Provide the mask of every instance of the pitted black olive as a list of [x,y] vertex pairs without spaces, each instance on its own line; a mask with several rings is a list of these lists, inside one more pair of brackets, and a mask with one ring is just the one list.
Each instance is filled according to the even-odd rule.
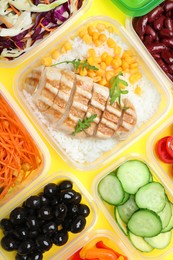
[[25,205],[27,207],[32,209],[36,209],[40,208],[41,204],[41,201],[39,196],[34,196],[36,195],[32,196],[31,196],[26,200]]
[[74,205],[75,204],[79,204],[81,201],[82,197],[80,193],[78,192],[77,191],[73,200]]
[[78,211],[79,215],[81,215],[85,217],[86,217],[90,214],[90,210],[88,206],[85,204],[79,204],[78,207]]
[[28,259],[26,260],[42,260],[43,258],[43,254],[40,252],[33,252],[33,253],[28,255]]
[[43,234],[47,235],[45,236],[50,236],[57,231],[57,226],[55,222],[52,221],[42,226],[42,230]]
[[65,180],[61,182],[60,182],[58,186],[59,187],[59,191],[60,190],[72,189],[73,185],[73,183],[69,180]]
[[47,184],[44,188],[44,196],[48,198],[52,198],[52,197],[56,196],[58,190],[58,186],[57,185],[53,183],[51,183]]
[[54,211],[54,215],[57,220],[63,221],[66,216],[68,209],[66,205],[67,204],[62,203],[60,205],[59,203],[56,207],[55,205]]
[[50,201],[47,197],[44,196],[43,191],[39,196],[40,198],[41,206],[45,206],[49,205]]
[[39,209],[38,213],[38,217],[41,219],[46,220],[51,220],[53,217],[53,212],[51,207],[47,206],[43,206]]
[[40,234],[39,230],[29,230],[28,235],[29,238],[33,239],[37,237],[38,237],[39,233]]
[[53,239],[53,243],[58,246],[61,246],[65,244],[68,240],[68,232],[64,229],[60,229],[62,230],[57,231],[54,236]]
[[25,223],[27,216],[27,211],[22,207],[19,207],[15,208],[15,209],[11,211],[10,216],[10,221],[13,223],[11,224],[18,225]]
[[29,234],[28,229],[27,228],[23,226],[18,226],[20,227],[16,227],[13,233],[17,239],[22,240],[27,238]]
[[86,220],[85,217],[78,215],[80,216],[75,217],[72,221],[71,223],[71,227],[70,231],[73,233],[77,233],[81,232],[84,228],[86,224]]
[[16,254],[15,259],[16,260],[28,260],[28,255],[24,255]]
[[70,218],[70,217],[73,218],[74,216],[78,215],[78,205],[76,204],[69,204],[68,207],[67,217]]
[[69,189],[61,191],[60,196],[60,201],[66,204],[73,203],[74,199],[75,199],[76,193],[75,191],[71,189]]
[[35,245],[33,241],[34,240],[28,239],[26,240],[25,240],[22,242],[20,244],[18,248],[18,254],[22,255],[26,255],[31,253],[33,252],[35,248]]
[[1,244],[2,248],[6,250],[6,251],[10,251],[17,250],[19,245],[19,242],[15,236],[10,234],[5,235],[2,239],[1,242]]
[[4,234],[5,235],[13,232],[13,226],[10,220],[6,218],[3,218],[0,223],[0,226]]
[[35,241],[36,241],[36,245],[38,250],[42,252],[42,253],[49,250],[52,246],[52,244],[51,239],[44,235],[39,235],[41,236],[37,237]]
[[72,220],[74,220],[70,217],[68,218],[66,217],[62,223],[62,227],[67,230],[70,231],[71,229]]
[[55,206],[59,204],[59,199],[60,201],[58,194],[57,196],[51,199],[50,204],[51,206]]
[[40,221],[37,217],[33,216],[28,216],[26,223],[27,227],[31,230],[35,230],[39,229],[40,225]]

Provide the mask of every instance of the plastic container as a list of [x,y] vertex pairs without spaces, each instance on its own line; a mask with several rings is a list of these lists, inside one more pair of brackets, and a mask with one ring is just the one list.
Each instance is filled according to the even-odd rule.
[[134,18],[127,17],[126,22],[126,26],[127,30],[131,33],[131,35],[136,43],[142,54],[144,56],[148,63],[149,64],[153,67],[155,71],[162,76],[164,81],[167,86],[171,88],[172,91],[173,87],[173,82],[171,80],[162,69],[158,64],[156,61],[147,49],[143,43],[134,29],[132,23]]
[[121,9],[121,11],[125,13],[126,15],[131,16],[141,16],[147,13],[153,9],[162,2],[164,1],[162,0],[132,0],[134,1],[128,0],[112,0],[112,1],[117,7]]
[[[15,78],[13,86],[15,94],[21,104],[27,112],[36,126],[43,132],[50,143],[62,158],[72,167],[76,168],[80,170],[88,170],[97,169],[105,165],[126,148],[138,139],[149,130],[164,117],[169,110],[171,105],[171,95],[165,84],[160,77],[160,76],[150,64],[146,63],[145,56],[141,55],[141,52],[139,48],[137,48],[137,44],[131,37],[123,26],[122,26],[116,21],[107,17],[102,16],[100,17],[91,17],[86,20],[79,26],[72,30],[67,31],[66,37],[64,37],[57,42],[53,42],[48,53],[42,52],[42,56],[27,67],[19,71]],[[108,27],[112,27],[115,32],[117,36],[115,37],[121,37],[123,47],[125,43],[128,47],[127,48],[131,50],[137,58],[139,64],[142,69],[143,73],[154,86],[155,86],[157,93],[160,93],[160,104],[156,112],[149,120],[142,124],[134,132],[129,135],[127,139],[123,141],[118,141],[112,148],[112,142],[104,145],[101,143],[95,145],[97,148],[99,144],[101,151],[96,159],[95,158],[96,153],[92,156],[91,161],[86,161],[86,157],[88,160],[88,154],[85,155],[84,161],[80,161],[68,153],[68,146],[65,150],[63,147],[63,140],[58,141],[50,135],[48,131],[49,129],[42,124],[34,113],[34,109],[32,110],[28,100],[26,103],[26,98],[23,91],[24,83],[26,75],[35,67],[40,65],[43,57],[48,57],[52,51],[62,44],[67,40],[74,38],[75,35],[84,28],[90,24],[95,24],[98,23],[103,23]],[[71,141],[70,146],[76,147],[76,143]],[[87,147],[82,143],[80,147],[81,150]],[[111,144],[111,148],[106,151],[102,151],[106,147],[110,147]],[[91,148],[91,152],[95,147]],[[76,154],[79,154],[78,149]],[[104,140],[101,141],[104,143]]]
[[29,132],[40,152],[41,157],[42,161],[39,167],[32,172],[24,181],[17,185],[10,191],[7,194],[0,202],[0,219],[3,214],[6,214],[8,207],[12,206],[18,199],[23,197],[26,192],[34,185],[35,185],[35,182],[39,182],[47,173],[49,169],[50,165],[50,154],[47,148],[31,124],[17,104],[7,91],[4,86],[0,83],[0,93],[5,100],[10,106],[12,108],[16,115],[24,126]]
[[49,34],[39,41],[38,41],[26,51],[27,52],[18,57],[13,59],[14,60],[4,60],[0,59],[0,67],[6,67],[8,68],[16,66],[22,63],[31,57],[32,57],[38,53],[43,49],[50,44],[52,40],[56,39],[62,34],[79,19],[89,8],[92,2],[92,0],[84,0],[83,4],[80,9],[73,13],[69,19],[67,20],[60,26],[54,31],[50,34]]
[[172,234],[172,239],[169,245],[164,249],[155,249],[149,253],[145,253],[138,250],[133,246],[128,238],[120,228],[115,220],[114,215],[114,207],[103,201],[100,197],[98,193],[98,185],[101,180],[107,175],[111,172],[117,169],[119,166],[127,161],[132,160],[139,160],[145,163],[149,168],[152,174],[153,178],[153,180],[160,183],[164,186],[166,194],[168,195],[170,201],[173,202],[173,194],[172,189],[166,179],[162,175],[160,170],[159,169],[155,167],[154,163],[152,163],[152,158],[149,158],[149,160],[144,159],[140,154],[136,153],[132,153],[130,154],[122,157],[104,170],[94,179],[92,188],[93,192],[93,196],[99,206],[100,210],[102,210],[110,224],[111,224],[116,233],[120,236],[126,246],[133,256],[132,260],[133,259],[147,260],[148,259],[156,260],[167,259],[165,258],[169,256],[169,254],[173,252],[173,246],[172,242],[173,240],[173,236]]
[[95,229],[97,230],[93,230],[81,241],[80,241],[73,246],[73,248],[69,248],[69,249],[63,256],[63,260],[66,260],[71,256],[77,251],[84,246],[93,241],[99,241],[99,239],[103,239],[107,240],[108,243],[105,244],[110,247],[114,250],[123,255],[128,257],[128,259],[133,259],[133,257],[130,253],[128,249],[115,233],[111,232],[110,230],[100,229]]
[[[55,183],[57,184],[64,180],[70,180],[73,184],[73,189],[77,192],[79,192],[82,196],[81,204],[82,203],[87,204],[90,209],[90,213],[86,218],[86,225],[84,229],[79,233],[75,234],[70,232],[68,232],[69,236],[69,238],[67,242],[62,246],[57,246],[53,245],[51,249],[48,251],[44,253],[44,259],[46,260],[55,259],[64,260],[64,256],[68,250],[72,248],[74,244],[78,243],[78,241],[83,241],[84,237],[89,233],[95,224],[97,217],[98,213],[97,208],[93,199],[84,187],[80,182],[74,175],[69,172],[60,171],[52,174],[46,178],[43,179],[45,180],[35,182],[35,185],[30,189],[21,197],[16,200],[13,204],[12,206],[8,206],[6,212],[3,213],[2,218],[7,217],[12,210],[18,206],[19,206],[28,198],[33,195],[37,195],[41,192],[42,192],[46,184],[51,183]],[[11,259],[15,259],[15,256],[16,252],[10,252],[10,253],[1,248],[0,249],[0,257],[5,260],[6,259],[10,260]],[[2,231],[1,229],[0,237],[1,239],[2,237]]]
[[173,187],[173,165],[162,162],[158,157],[155,151],[155,146],[158,140],[164,137],[168,136],[173,135],[173,116],[171,116],[160,125],[150,136],[147,142],[147,154],[152,160],[155,165],[160,168],[162,176],[168,181],[170,186]]

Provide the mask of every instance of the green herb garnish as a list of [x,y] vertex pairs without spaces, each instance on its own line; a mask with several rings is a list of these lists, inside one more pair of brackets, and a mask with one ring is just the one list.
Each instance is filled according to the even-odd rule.
[[79,118],[79,120],[75,128],[75,131],[71,133],[73,134],[71,135],[75,135],[74,136],[78,133],[83,131],[83,130],[88,128],[90,127],[90,123],[94,121],[93,120],[97,117],[97,114],[93,114],[95,115],[92,115],[88,118],[85,117],[82,122]]
[[117,98],[118,100],[119,105],[121,105],[121,94],[127,94],[128,92],[128,90],[121,90],[120,85],[121,84],[125,86],[128,86],[128,83],[119,77],[123,75],[123,74],[121,71],[119,74],[111,78],[110,83],[111,86],[110,91],[110,104],[112,105],[115,101]]
[[80,69],[79,68],[80,65],[83,71],[85,67],[86,69],[91,70],[100,70],[96,67],[91,65],[89,65],[88,60],[84,60],[83,62],[79,59],[75,59],[71,61],[65,61],[59,62],[55,64],[54,64],[50,66],[54,66],[65,63],[68,64],[72,64],[75,69],[76,70]]

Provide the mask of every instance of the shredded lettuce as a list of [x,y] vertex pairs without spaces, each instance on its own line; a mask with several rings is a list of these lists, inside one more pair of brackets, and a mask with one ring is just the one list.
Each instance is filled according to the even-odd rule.
[[32,12],[42,12],[49,11],[66,2],[68,1],[66,0],[59,0],[55,1],[50,4],[41,4],[35,5],[30,1],[32,0],[9,0],[8,2],[10,3],[19,10],[24,10]]

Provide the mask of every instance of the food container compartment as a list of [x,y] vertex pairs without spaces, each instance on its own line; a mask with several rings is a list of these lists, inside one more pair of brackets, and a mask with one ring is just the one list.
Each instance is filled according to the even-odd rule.
[[[64,260],[71,259],[71,258],[75,253],[86,245],[88,248],[92,248],[98,241],[103,241],[104,244],[120,254],[128,257],[128,259],[133,259],[133,258],[130,254],[129,250],[128,249],[115,233],[111,232],[110,230],[100,229],[95,229],[97,230],[93,230],[81,241],[80,241],[73,246],[73,248],[69,248],[69,249],[63,256],[63,258]],[[76,257],[72,258],[72,259],[76,259],[74,258]]]
[[[109,204],[103,200],[100,196],[99,189],[99,185],[101,181],[111,173],[116,175],[118,167],[119,167],[130,161],[139,161],[143,163],[147,166],[151,173],[152,179],[150,179],[150,183],[154,181],[155,182],[159,183],[164,187],[165,193],[169,199],[172,204],[173,198],[172,190],[171,186],[162,175],[160,170],[152,162],[152,158],[150,158],[150,163],[148,160],[144,159],[142,155],[135,153],[133,153],[122,157],[104,170],[94,180],[92,189],[93,191],[93,196],[97,202],[100,208],[103,212],[117,234],[119,235],[130,252],[132,253],[133,257],[132,259],[161,259],[168,257],[173,251],[172,242],[172,237],[170,244],[166,247],[162,249],[153,249],[152,251],[148,251],[147,253],[140,251],[133,246],[130,241],[128,237],[124,232],[126,232],[126,228],[122,221],[116,213],[116,219],[114,216],[114,206]],[[128,209],[127,214],[130,209],[137,209],[131,204]],[[144,197],[147,193],[139,194]],[[144,204],[140,206],[140,211],[144,205]],[[128,170],[130,167],[130,165],[126,172],[128,175]],[[129,176],[126,180],[130,181]],[[144,210],[148,207],[149,201],[147,205]],[[139,245],[143,244],[140,240]],[[138,210],[133,213],[139,212],[139,208]],[[152,197],[150,193],[150,201]],[[147,184],[143,186],[147,187]],[[140,218],[140,222],[143,220]],[[129,234],[129,228],[128,230],[128,236]],[[139,187],[138,191],[141,189]],[[139,196],[138,201],[139,203]],[[109,191],[110,194],[110,188]],[[121,186],[124,187],[126,186]],[[144,252],[144,247],[143,250]],[[136,193],[135,194],[136,197]]]
[[[164,3],[159,5],[152,11],[148,13],[144,16],[140,17],[139,18],[137,14],[134,18],[127,17],[126,22],[126,27],[131,34],[134,39],[138,44],[139,47],[143,53],[143,57],[144,55],[150,64],[151,61],[153,67],[158,70],[158,71],[163,77],[166,84],[172,89],[173,83],[171,67],[172,61],[172,44],[171,42],[172,38],[171,33],[172,35],[172,30],[169,26],[167,22],[168,20],[172,25],[172,16],[168,16],[169,11],[163,5],[168,2],[172,5],[171,1],[166,1]],[[151,18],[146,18],[151,16],[152,13],[156,15]],[[166,31],[167,35],[164,35]],[[159,14],[160,10],[162,13]],[[164,19],[165,16],[165,21]]]
[[[6,173],[8,184],[11,180],[11,185],[8,186],[7,192],[5,192],[1,198],[0,203],[1,211],[0,216],[6,213],[7,206],[13,205],[17,199],[23,196],[34,184],[40,180],[46,175],[48,170],[50,166],[50,156],[49,151],[29,121],[2,84],[0,84],[0,90],[1,102],[5,101],[4,102],[8,105],[1,104],[1,111],[5,108],[9,107],[8,111],[12,110],[12,114],[15,113],[14,118],[16,122],[20,121],[21,129],[24,128],[25,129],[20,132],[17,125],[16,129],[13,123],[13,117],[11,113],[11,123],[4,123],[6,127],[10,127],[6,132],[3,128],[3,122],[1,128],[1,163],[7,163],[5,167],[1,167],[1,191],[3,192],[2,186],[5,182],[3,180],[5,172]],[[22,143],[25,142],[25,138],[29,138],[32,145],[35,146],[35,155],[38,161],[34,168],[34,160],[31,158],[29,161],[29,152],[33,153],[32,149],[29,147],[26,141],[26,145],[22,146]],[[22,167],[27,166],[27,163],[33,163],[33,169],[30,170]],[[23,156],[18,163],[20,153],[26,156],[26,164]],[[18,143],[18,149],[15,150],[11,142],[16,142],[16,146]],[[8,120],[4,112],[1,112],[1,115]],[[17,163],[15,165],[15,156],[13,159],[13,153],[15,153]],[[14,175],[10,169],[11,166],[15,173]],[[5,142],[5,136],[9,138]],[[6,155],[6,157],[3,157],[3,151]],[[28,153],[24,150],[28,148]],[[9,147],[11,150],[11,158],[10,156],[10,152]],[[19,137],[18,138],[17,133],[20,133]],[[14,181],[9,177],[14,178]],[[29,131],[26,134],[25,131]],[[19,147],[21,142],[21,148]],[[9,168],[7,167],[9,162]],[[3,121],[3,117],[1,119]]]
[[[30,116],[35,125],[44,133],[48,140],[62,158],[72,167],[82,170],[98,169],[112,160],[117,155],[139,138],[161,120],[169,110],[171,103],[171,95],[165,84],[153,67],[150,67],[150,63],[146,65],[145,55],[142,58],[140,51],[137,47],[135,42],[124,28],[118,22],[107,17],[101,16],[103,17],[93,17],[89,18],[73,30],[69,30],[66,36],[53,43],[48,53],[42,53],[41,57],[37,59],[24,70],[20,70],[15,79],[14,84],[14,92],[21,104]],[[73,137],[57,130],[52,133],[51,124],[45,127],[45,122],[41,114],[36,112],[36,108],[33,104],[31,94],[27,94],[29,90],[25,91],[25,80],[30,77],[33,69],[38,67],[43,64],[49,66],[57,60],[61,62],[63,60],[86,59],[88,48],[93,48],[99,52],[103,53],[105,50],[112,53],[113,49],[113,46],[108,48],[107,44],[104,50],[105,42],[102,48],[100,46],[96,47],[94,42],[87,43],[80,39],[81,35],[86,33],[86,27],[99,25],[106,27],[107,38],[113,38],[117,45],[114,51],[120,51],[119,55],[130,52],[130,59],[137,61],[141,72],[142,78],[133,84],[129,83],[129,99],[136,107],[136,112],[138,113],[137,126],[129,135],[125,140],[121,140],[114,138],[103,139],[99,140],[98,138],[81,138]],[[60,68],[66,68],[70,70],[74,70],[72,64],[60,64]],[[91,40],[90,36],[86,34],[84,38],[86,41]],[[55,54],[60,55],[58,58],[55,58]],[[119,67],[117,68],[121,70],[126,70]],[[116,68],[114,73],[117,75]],[[69,57],[69,53],[71,53],[71,58]],[[99,26],[98,30],[102,30]],[[74,39],[78,39],[75,43]],[[145,110],[141,109],[145,106]],[[111,39],[109,43],[111,45]],[[73,48],[70,50],[67,48]]]
[[170,186],[172,186],[173,175],[173,168],[172,164],[165,163],[161,160],[159,158],[156,152],[156,145],[159,140],[164,137],[173,135],[173,117],[171,116],[166,120],[152,133],[147,142],[147,154],[152,160],[154,164],[160,168],[162,176],[168,181]]
[[[66,189],[69,187],[69,181],[73,184],[72,188],[67,190],[70,191],[72,190],[76,192],[75,194],[76,202],[68,201],[68,204],[64,201],[67,207],[67,214],[71,214],[70,213],[70,208],[72,206],[73,202],[77,205],[79,210],[79,204],[84,204],[88,206],[90,211],[89,210],[89,215],[85,216],[86,222],[83,230],[78,230],[78,233],[73,233],[70,231],[68,231],[68,240],[63,244],[65,245],[57,246],[53,245],[50,250],[46,251],[43,255],[44,259],[64,259],[63,255],[71,248],[72,248],[74,244],[78,243],[79,241],[83,241],[84,237],[90,232],[96,222],[97,218],[98,211],[93,199],[80,182],[74,175],[69,172],[60,171],[54,173],[47,177],[43,180],[35,183],[35,185],[24,194],[23,197],[18,198],[12,206],[8,207],[5,214],[3,214],[2,218],[8,218],[11,211],[17,207],[24,205],[24,201],[25,201],[32,196],[36,195],[40,195],[44,190],[45,193],[44,187],[49,184],[59,184],[64,181],[68,181],[68,184],[63,185]],[[5,251],[1,246],[0,255],[3,259],[15,259],[16,251],[10,252]],[[56,210],[56,205],[60,205],[59,201],[58,204],[51,206],[52,210]],[[3,238],[2,230],[0,232],[1,239]],[[80,228],[83,222],[82,219],[79,224]],[[80,199],[79,192],[81,196],[81,202],[79,199],[77,203],[77,198]],[[53,212],[53,218],[50,220],[54,220],[55,212]],[[59,231],[61,228],[57,221]],[[31,209],[30,213],[32,217],[33,212]],[[26,208],[29,205],[30,204],[25,203]],[[32,227],[28,226],[29,230],[32,230]],[[55,211],[57,212],[56,216],[60,216],[58,214],[59,211]],[[66,225],[67,223],[67,215],[66,216]],[[73,219],[72,214],[70,219]],[[41,230],[44,230],[43,225]],[[63,189],[62,193],[66,191]],[[53,205],[53,198],[51,202]],[[47,219],[45,223],[49,222]],[[48,238],[48,234],[45,233]],[[38,217],[37,211],[36,216]],[[61,198],[64,196],[62,194]],[[62,225],[62,221],[60,220],[60,221]],[[27,218],[29,219],[29,215]],[[38,210],[33,211],[35,212]],[[60,258],[59,253],[61,256]],[[49,202],[50,204],[50,199]],[[45,207],[47,206],[42,206]],[[82,214],[84,213],[79,213]]]
[[[31,57],[38,54],[40,50],[46,48],[50,44],[52,40],[56,39],[80,18],[89,8],[92,0],[84,0],[82,6],[77,10],[76,5],[80,4],[82,1],[73,0],[75,1],[60,1],[62,2],[60,10],[54,13],[49,10],[45,12],[44,11],[46,19],[42,21],[43,16],[41,12],[36,21],[37,25],[36,29],[34,28],[35,31],[33,35],[33,39],[37,39],[34,44],[30,47],[30,41],[27,42],[27,48],[24,47],[25,52],[24,52],[19,56],[18,54],[12,58],[4,58],[0,56],[0,66],[5,67],[13,67],[18,65],[22,63]],[[12,37],[12,40],[16,41],[16,46],[19,46],[19,50],[23,49],[20,35]],[[23,21],[27,28],[26,22],[30,20],[28,16],[29,10],[24,16],[25,18],[27,15],[27,21]],[[67,2],[73,2],[73,7],[67,6]],[[56,20],[59,25],[60,23],[59,27],[55,27],[55,20]],[[51,19],[55,19],[50,25],[50,16],[51,14]],[[15,3],[17,8],[18,4],[20,9],[20,4]],[[39,27],[39,23],[42,24],[42,27]],[[44,1],[40,1],[42,5]],[[55,6],[53,10],[58,7]],[[25,33],[22,31],[21,35]],[[3,39],[6,37],[2,37],[2,41]],[[49,29],[44,29],[47,27]],[[34,13],[30,11],[32,14]],[[69,17],[68,19],[65,17]],[[34,1],[37,2],[39,1]],[[28,3],[23,3],[26,4]],[[14,19],[15,21],[15,16]],[[30,31],[29,34],[30,36]]]
[[163,2],[163,0],[151,0],[153,1],[147,0],[139,0],[141,1],[136,0],[132,1],[128,0],[129,1],[123,0],[112,0],[113,3],[123,11],[126,15],[131,16],[141,16],[147,13],[156,7],[159,3]]

